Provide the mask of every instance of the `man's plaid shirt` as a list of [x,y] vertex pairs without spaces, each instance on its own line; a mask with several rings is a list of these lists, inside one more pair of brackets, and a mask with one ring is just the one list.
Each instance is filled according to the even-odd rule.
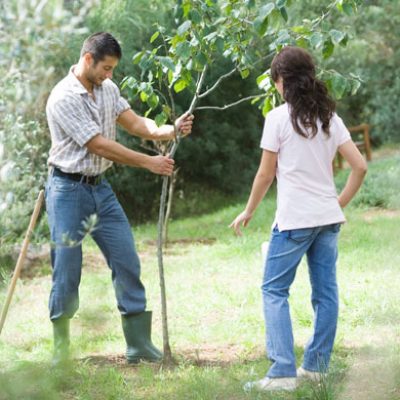
[[116,120],[121,113],[130,108],[128,102],[121,96],[118,88],[110,79],[106,79],[101,86],[94,86],[93,98],[73,73],[73,66],[68,75],[55,86],[51,93],[47,103],[46,110],[47,118],[50,131],[52,144],[48,160],[48,165],[57,167],[64,172],[71,173],[78,173],[90,176],[101,174],[112,165],[113,162],[89,152],[85,145],[90,139],[99,134],[111,140],[115,140],[116,134]]

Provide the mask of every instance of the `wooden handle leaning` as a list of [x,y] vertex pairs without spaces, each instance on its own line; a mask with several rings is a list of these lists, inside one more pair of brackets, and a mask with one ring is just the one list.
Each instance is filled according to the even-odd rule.
[[16,265],[10,285],[7,293],[6,300],[4,306],[2,310],[0,321],[0,335],[4,324],[8,310],[16,285],[18,279],[25,259],[29,244],[30,238],[31,236],[41,209],[44,197],[44,190],[41,190],[39,193],[30,222],[29,226],[26,233],[23,243]]

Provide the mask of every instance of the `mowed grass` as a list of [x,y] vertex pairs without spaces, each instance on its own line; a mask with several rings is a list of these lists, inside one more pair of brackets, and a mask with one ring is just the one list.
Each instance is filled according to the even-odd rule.
[[[109,270],[92,241],[86,239],[84,265],[80,294],[81,306],[72,323],[72,364],[63,371],[53,370],[50,366],[52,343],[51,325],[48,319],[47,302],[51,281],[50,276],[44,273],[32,279],[25,279],[19,282],[0,341],[0,399],[191,399],[195,400],[218,399],[382,399],[395,400],[400,398],[400,273],[400,213],[395,210],[366,209],[349,207],[346,211],[348,222],[342,227],[338,268],[340,295],[340,319],[330,375],[323,385],[302,384],[294,393],[263,394],[243,392],[242,387],[245,382],[263,377],[270,365],[265,356],[264,329],[260,286],[262,274],[261,243],[268,240],[275,207],[274,192],[265,199],[243,237],[235,237],[227,225],[244,208],[244,201],[203,216],[172,221],[169,230],[169,244],[165,252],[165,262],[170,338],[177,365],[172,370],[156,365],[127,366],[123,361],[124,343]],[[142,261],[142,278],[147,290],[148,308],[153,310],[153,342],[162,347],[160,298],[155,240],[157,228],[152,223],[134,228],[136,244]],[[312,331],[312,313],[307,268],[302,261],[292,288],[290,300],[298,363],[300,364],[304,345]],[[4,300],[4,290],[0,299]]]

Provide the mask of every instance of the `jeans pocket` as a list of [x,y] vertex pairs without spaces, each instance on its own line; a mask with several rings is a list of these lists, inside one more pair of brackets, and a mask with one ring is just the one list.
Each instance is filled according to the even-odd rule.
[[79,184],[79,182],[73,181],[67,179],[56,177],[57,178],[53,178],[53,181],[51,187],[55,192],[69,192],[75,190]]
[[299,229],[289,230],[288,233],[288,238],[293,241],[297,243],[301,243],[306,241],[307,240],[312,236],[314,232],[314,228],[302,228],[304,229]]
[[339,223],[335,224],[333,224],[329,226],[329,230],[334,233],[338,233],[339,232],[341,228],[341,224]]

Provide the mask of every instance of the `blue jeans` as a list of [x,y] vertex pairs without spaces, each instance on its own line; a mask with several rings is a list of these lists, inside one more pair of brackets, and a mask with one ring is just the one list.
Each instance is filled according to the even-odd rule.
[[262,287],[264,314],[266,325],[267,356],[273,362],[266,376],[273,377],[296,377],[296,367],[293,335],[288,300],[290,286],[294,280],[297,268],[304,254],[307,255],[308,266],[312,292],[311,300],[314,312],[314,331],[305,349],[303,365],[304,370],[324,372],[328,367],[336,332],[338,313],[338,289],[336,279],[337,241],[340,228],[340,223],[312,228],[290,230],[281,232],[275,227],[272,232],[265,268]]
[[[81,244],[84,234],[83,222],[92,214],[97,214],[98,222],[91,235],[101,250],[111,271],[112,281],[114,286],[118,308],[122,315],[127,315],[139,313],[145,310],[146,305],[145,290],[140,278],[140,263],[135,247],[131,228],[127,218],[108,182],[104,179],[97,185],[90,185],[64,177],[54,176],[49,176],[46,188],[46,205],[52,243],[51,258],[53,272],[52,277],[52,287],[49,301],[50,319],[55,320],[61,318],[72,318],[79,306],[79,295],[78,291],[81,277],[82,257],[82,248]],[[75,242],[75,245],[67,245],[65,237]]]

